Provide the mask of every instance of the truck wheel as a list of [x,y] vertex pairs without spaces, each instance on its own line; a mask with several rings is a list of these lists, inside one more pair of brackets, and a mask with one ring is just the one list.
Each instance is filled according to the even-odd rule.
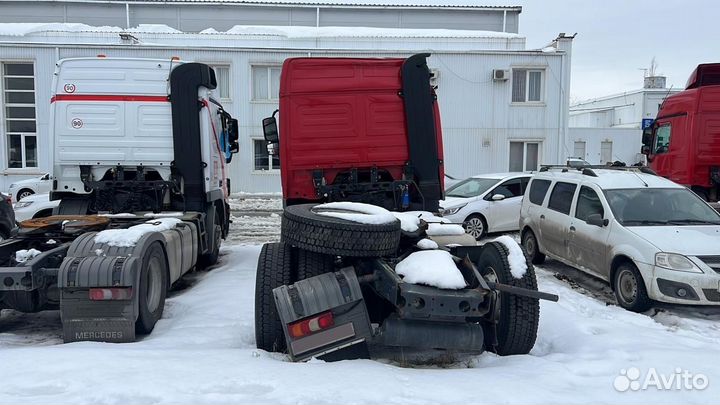
[[161,317],[163,312],[168,286],[167,273],[168,275],[168,266],[162,246],[158,242],[154,242],[146,252],[143,260],[140,277],[140,282],[138,291],[139,309],[139,314],[136,324],[136,332],[139,334],[147,334],[152,331],[156,323]]
[[281,237],[284,242],[295,246],[301,249],[334,256],[361,257],[378,257],[390,255],[396,252],[400,240],[401,230],[399,221],[387,224],[364,224],[316,214],[312,210],[315,204],[300,204],[286,207],[282,216]]
[[542,264],[545,260],[546,256],[542,253],[539,250],[537,239],[532,230],[526,230],[522,235],[522,245],[525,249],[527,255],[533,264]]
[[283,327],[277,311],[272,290],[277,287],[292,284],[292,246],[282,243],[267,243],[262,247],[258,261],[257,269],[255,295],[255,327],[256,343],[258,348],[270,352],[285,352],[286,344]]
[[209,253],[205,254],[200,257],[200,266],[204,268],[214,265],[218,262],[220,246],[222,242],[222,228],[220,215],[216,209],[215,213],[212,232],[213,232],[213,243],[214,249]]
[[[497,321],[495,332],[491,323],[483,323],[486,338],[485,343],[486,349],[501,355],[528,354],[535,344],[539,322],[539,304],[538,299],[498,292],[498,299],[496,303],[494,316]],[[534,269],[531,263],[526,259],[528,270],[522,278],[516,279],[511,273],[508,258],[509,251],[506,246],[498,242],[491,242],[485,244],[477,263],[479,270],[486,280],[537,291],[537,283]],[[495,346],[493,335],[497,337],[497,345]]]
[[334,271],[335,269],[335,257],[333,256],[300,249],[299,248],[297,256],[297,279],[292,281],[297,281]]
[[613,280],[613,287],[616,299],[621,307],[634,312],[643,312],[651,308],[653,303],[649,297],[642,276],[634,264],[626,262],[620,265],[615,272]]

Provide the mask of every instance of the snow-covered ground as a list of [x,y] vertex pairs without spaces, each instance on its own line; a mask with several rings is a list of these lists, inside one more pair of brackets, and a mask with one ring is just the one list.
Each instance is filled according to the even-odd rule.
[[[411,368],[389,359],[343,361],[331,364],[316,360],[305,363],[292,363],[283,355],[266,353],[255,348],[253,314],[255,268],[261,242],[277,238],[279,217],[249,213],[235,215],[231,240],[223,247],[219,266],[208,272],[191,273],[168,299],[163,317],[152,334],[139,342],[128,344],[79,343],[61,344],[58,313],[22,314],[4,311],[0,323],[0,403],[96,403],[119,404],[172,403],[183,404],[212,403],[276,403],[299,404],[340,403],[548,403],[716,403],[720,389],[720,310],[665,307],[642,314],[630,313],[612,304],[612,296],[601,284],[551,260],[537,270],[541,290],[560,295],[559,303],[542,302],[538,341],[530,355],[501,357],[488,353],[477,356],[457,356],[449,364]],[[708,383],[704,390],[675,389],[661,390],[654,387],[634,390],[633,381],[644,383],[647,374],[655,372],[658,378],[681,378],[685,371],[694,375],[698,385],[705,379]],[[630,389],[620,393],[615,387]]]

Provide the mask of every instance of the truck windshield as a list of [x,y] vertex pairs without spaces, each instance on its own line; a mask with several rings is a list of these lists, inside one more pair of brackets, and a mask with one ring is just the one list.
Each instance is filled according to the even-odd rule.
[[446,196],[451,197],[457,197],[466,198],[479,196],[484,193],[501,180],[496,179],[476,178],[468,178],[449,188],[446,192]]
[[682,188],[663,189],[657,188],[639,188],[637,189],[623,189],[605,190],[605,196],[617,221],[625,226],[699,225],[720,225],[720,215],[690,190]]

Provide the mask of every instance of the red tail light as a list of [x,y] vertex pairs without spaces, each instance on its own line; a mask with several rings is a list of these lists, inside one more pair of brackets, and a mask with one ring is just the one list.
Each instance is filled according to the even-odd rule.
[[89,299],[94,301],[111,300],[129,300],[132,296],[132,288],[91,288],[89,291]]
[[287,327],[292,338],[298,338],[310,335],[314,333],[334,326],[334,319],[331,312],[326,312],[315,316],[292,323]]

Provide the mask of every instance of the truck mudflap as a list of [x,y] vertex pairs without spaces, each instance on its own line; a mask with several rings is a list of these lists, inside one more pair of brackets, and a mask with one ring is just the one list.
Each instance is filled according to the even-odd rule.
[[[117,256],[111,257],[67,257],[59,271],[60,292],[60,309],[63,328],[63,337],[65,342],[86,341],[98,341],[119,343],[135,341],[135,323],[138,312],[137,294],[133,293],[133,286],[137,286],[136,278],[139,276],[142,259],[138,257]],[[125,293],[117,299],[98,300],[90,298],[93,290],[107,290],[112,298],[113,291]]]
[[336,272],[324,274],[296,282],[292,285],[283,285],[273,290],[274,297],[283,328],[290,357],[294,361],[302,361],[369,340],[372,335],[372,328],[357,277],[353,268],[349,267]]

